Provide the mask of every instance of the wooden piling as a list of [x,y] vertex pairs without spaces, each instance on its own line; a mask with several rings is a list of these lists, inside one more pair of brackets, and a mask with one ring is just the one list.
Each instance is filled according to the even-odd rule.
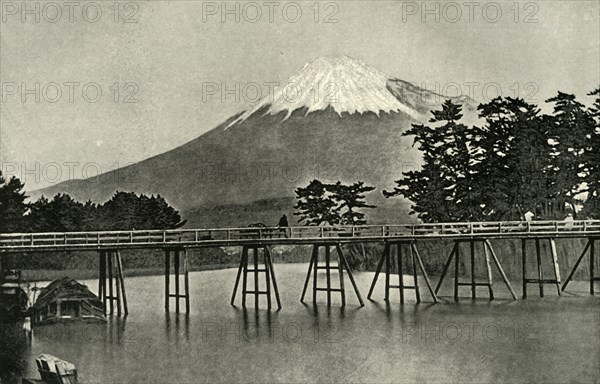
[[254,275],[254,299],[255,307],[258,307],[259,303],[259,287],[258,266],[258,248],[255,246],[253,249],[253,253]]
[[455,242],[451,252],[445,264],[441,275],[437,285],[436,284],[435,293],[436,295],[439,291],[446,275],[450,265],[453,259],[456,255],[456,251],[459,244]]
[[113,291],[113,270],[112,257],[112,253],[108,251],[108,283],[109,295],[110,311],[110,315],[114,315],[114,311],[113,298],[114,298]]
[[493,283],[492,278],[492,273],[489,254],[485,243],[483,243],[483,250],[485,258],[488,282],[488,291],[489,299],[492,300],[494,299],[493,289],[492,287]]
[[594,296],[594,281],[596,280],[594,272],[595,264],[595,239],[591,237],[589,241],[590,245],[590,253],[589,262],[590,278],[589,282],[590,294]]
[[234,285],[234,287],[231,298],[230,304],[233,306],[235,301],[236,294],[238,289],[240,278],[242,274],[244,263],[244,253],[246,249],[245,246],[242,251],[242,254],[240,258],[240,262],[236,278]]
[[391,254],[391,248],[389,244],[388,243],[385,249],[385,260],[386,266],[385,287],[385,296],[384,300],[387,301],[389,300],[390,278],[391,270],[391,264],[390,260]]
[[471,269],[471,287],[472,299],[476,299],[476,291],[475,270],[475,243],[472,239],[470,242]]
[[313,249],[309,263],[308,271],[307,272],[305,281],[301,297],[300,302],[304,303],[304,300],[308,285],[310,280],[310,276],[316,257],[316,252],[318,252],[318,248],[314,245]]
[[[414,283],[414,287],[416,299],[417,304],[419,304],[421,300],[420,299],[420,295],[418,283],[417,263],[416,262],[415,255],[412,251],[412,249],[410,249],[410,258],[412,259],[413,277]],[[400,245],[397,246],[400,247]]]
[[120,275],[118,269],[118,265],[117,261],[116,252],[112,252],[111,254],[111,258],[115,258],[113,262],[116,267],[116,272],[117,274],[115,278],[116,286],[116,291],[117,311],[117,316],[121,317],[121,280]]
[[318,245],[315,245],[317,251],[316,252],[316,256],[315,261],[313,267],[313,305],[315,305],[316,307],[317,299],[317,276],[319,256],[318,251]]
[[540,240],[537,237],[535,240],[536,252],[536,254],[538,266],[538,279],[539,291],[540,297],[544,297],[543,286],[542,278],[543,274],[541,258]]
[[168,313],[169,311],[170,293],[170,250],[165,250],[165,309]]
[[127,315],[128,313],[128,308],[126,291],[125,286],[123,268],[121,255],[119,251],[116,251],[117,261],[117,266],[119,278],[121,281],[121,289],[123,308],[124,314]]
[[183,267],[184,269],[184,278],[185,298],[186,314],[189,314],[190,310],[190,304],[189,283],[189,263],[188,252],[186,248],[184,251]]
[[456,247],[455,258],[455,262],[454,289],[454,301],[458,303],[459,279],[459,266],[460,250],[459,243],[455,242]]
[[175,293],[175,307],[176,313],[180,313],[180,305],[179,301],[180,296],[179,285],[179,272],[180,254],[180,250],[175,250],[174,253],[174,271]]
[[424,265],[417,248],[413,241],[410,243],[412,251],[418,262],[423,276],[429,291],[434,301],[434,303],[438,303],[437,297],[433,289]]
[[559,265],[555,239],[551,238],[549,240],[551,253],[553,264],[555,278],[556,282],[555,282],[557,290],[559,296],[561,296],[561,292],[560,285],[561,281]]
[[398,284],[400,299],[400,303],[404,305],[404,287],[402,257],[402,248],[401,244],[397,244],[397,260],[398,276],[398,280],[399,278]]
[[329,307],[331,304],[331,286],[330,265],[330,247],[327,246],[325,250],[326,275],[327,303]]
[[384,246],[384,251],[382,254],[382,256],[379,261],[374,278],[370,287],[367,298],[370,300],[375,286],[384,263],[385,259],[386,248],[390,245],[387,241]]
[[[278,306],[279,311],[282,307],[280,299],[276,277],[276,276],[272,260],[272,254],[271,249],[269,246],[265,246],[264,251],[265,249],[266,255],[266,262],[268,265],[272,282],[273,288]],[[270,296],[270,292],[268,292],[269,297]]]
[[339,283],[341,291],[341,304],[343,308],[346,304],[344,283],[343,266],[341,262],[338,255],[338,273]]
[[526,265],[526,260],[527,256],[526,247],[526,239],[522,239],[521,241],[522,253],[522,298],[525,299],[527,298],[527,284]]

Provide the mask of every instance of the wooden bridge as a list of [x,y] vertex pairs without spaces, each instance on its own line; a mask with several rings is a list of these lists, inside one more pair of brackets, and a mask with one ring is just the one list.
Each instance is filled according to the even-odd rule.
[[[594,263],[595,241],[600,239],[600,220],[574,221],[484,222],[343,226],[261,227],[165,230],[28,233],[0,234],[0,262],[4,254],[22,254],[59,251],[99,251],[99,293],[112,315],[113,301],[117,301],[117,313],[121,314],[121,306],[127,314],[125,288],[120,251],[128,249],[162,249],[165,253],[165,308],[169,310],[169,298],[175,298],[176,310],[179,311],[179,300],[185,298],[186,312],[189,312],[188,266],[187,249],[194,248],[241,246],[242,252],[232,299],[233,304],[241,276],[243,277],[242,302],[245,307],[247,294],[253,295],[256,303],[260,294],[267,295],[268,307],[271,306],[271,282],[279,308],[281,308],[270,249],[274,245],[313,245],[313,251],[302,296],[303,301],[312,272],[313,276],[313,302],[318,291],[326,291],[329,305],[332,292],[339,292],[345,305],[344,269],[348,275],[361,305],[362,299],[340,245],[350,243],[384,243],[385,245],[369,294],[369,299],[380,273],[385,265],[386,284],[385,297],[388,301],[390,288],[398,288],[403,303],[405,289],[414,289],[418,303],[420,299],[417,272],[419,268],[435,303],[437,293],[452,261],[454,265],[455,300],[458,300],[458,287],[464,285],[470,286],[474,299],[478,285],[489,289],[489,297],[493,298],[490,255],[515,300],[515,294],[490,244],[489,239],[521,239],[523,264],[523,297],[527,296],[527,284],[537,284],[543,297],[543,284],[561,284],[555,238],[587,238],[587,244],[562,288],[564,290],[584,257],[589,253],[590,277],[590,293],[594,295]],[[451,239],[455,242],[435,291],[431,285],[416,245],[417,240]],[[462,242],[470,244],[471,282],[460,282],[458,278],[458,266]],[[540,241],[550,241],[551,256],[554,266],[554,278],[544,279],[541,264]],[[397,264],[397,274],[402,275],[404,258],[406,263],[412,262],[414,284],[406,287],[400,278],[398,286],[390,285],[390,276]],[[476,283],[474,265],[476,245],[483,251],[488,271],[487,283]],[[534,279],[527,278],[526,263],[526,245],[527,241],[535,242],[538,276]],[[316,287],[318,269],[326,270],[327,284],[325,288]],[[267,289],[260,292],[258,287],[259,271],[265,274]],[[340,288],[331,288],[331,271],[338,273]],[[171,265],[175,275],[175,294],[170,292]],[[250,271],[254,274],[254,289],[248,289],[247,280]],[[181,267],[184,278],[184,293],[180,295],[179,276]],[[332,266],[331,262],[332,249],[337,255],[338,263]],[[259,259],[262,254],[264,268],[259,268]],[[319,266],[319,259],[324,259],[325,266]]]

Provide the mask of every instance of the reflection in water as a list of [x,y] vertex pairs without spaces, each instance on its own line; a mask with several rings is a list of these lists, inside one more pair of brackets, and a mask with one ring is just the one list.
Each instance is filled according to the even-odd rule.
[[243,340],[251,341],[263,340],[266,334],[267,340],[273,339],[273,326],[274,324],[271,311],[265,310],[241,308],[242,309],[237,309],[238,320],[241,315],[243,324],[242,331],[243,329],[242,336]]
[[[361,309],[354,300],[343,307],[321,303],[302,306],[298,303],[298,292],[304,281],[306,265],[277,265],[284,309],[277,311],[232,308],[229,304],[229,294],[235,270],[190,273],[192,311],[189,316],[164,312],[163,276],[128,278],[130,313],[126,318],[110,317],[106,323],[71,323],[34,327],[31,344],[21,325],[0,324],[0,381],[7,382],[13,376],[38,377],[34,359],[41,353],[48,353],[72,362],[78,369],[80,381],[87,384],[191,382],[213,381],[230,382],[481,382],[481,370],[465,371],[454,367],[467,367],[494,348],[495,358],[483,362],[498,382],[531,381],[545,371],[560,347],[569,344],[577,353],[562,355],[555,381],[568,381],[566,367],[577,366],[590,377],[598,370],[597,349],[593,343],[571,343],[585,336],[597,335],[598,299],[593,297],[549,299],[511,302],[501,300],[437,304],[407,302],[403,307],[397,298],[387,303],[380,299],[368,302]],[[374,275],[356,273],[360,288],[368,288]],[[526,369],[504,369],[517,360],[528,361]],[[382,363],[399,364],[396,370],[381,370]],[[383,288],[374,293],[382,298]],[[535,356],[529,352],[536,347]]]
[[190,340],[190,318],[188,314],[176,313],[165,313],[165,333],[167,338],[170,342],[174,342],[175,346],[179,346],[181,341],[182,337],[187,344]]
[[373,305],[374,306],[380,311],[384,313],[388,322],[392,320],[392,313],[390,303],[389,301],[385,301],[382,303],[377,302],[379,301],[371,301]]
[[[105,335],[105,344],[115,344],[120,345],[124,343],[126,339],[125,335],[127,324],[127,316],[122,317],[109,317],[107,323],[107,327]],[[128,330],[128,332],[135,332],[136,325],[132,323],[132,326]]]

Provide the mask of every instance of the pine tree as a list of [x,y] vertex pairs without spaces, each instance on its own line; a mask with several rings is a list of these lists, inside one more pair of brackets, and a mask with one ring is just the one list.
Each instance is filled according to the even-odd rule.
[[376,187],[369,186],[365,186],[363,182],[357,182],[351,185],[345,185],[338,181],[338,182],[330,187],[333,197],[338,203],[338,212],[344,210],[346,211],[340,214],[339,224],[344,225],[363,225],[367,223],[364,213],[356,210],[366,208],[376,208],[376,205],[367,204],[364,200],[364,194],[368,192],[373,191]]
[[414,145],[418,145],[423,154],[423,165],[421,170],[404,173],[404,178],[397,180],[393,191],[383,191],[385,198],[401,195],[413,202],[411,214],[417,214],[420,219],[426,222],[455,221],[467,221],[478,220],[481,215],[477,185],[477,178],[474,167],[479,155],[474,145],[479,134],[477,129],[460,123],[462,116],[462,107],[447,99],[440,111],[432,111],[433,117],[429,122],[437,126],[428,126],[414,123],[411,129],[403,133],[403,135],[415,135]]
[[375,189],[374,187],[364,185],[364,182],[356,182],[351,185],[345,185],[340,182],[333,184],[327,184],[323,183],[318,180],[312,180],[307,187],[296,189],[297,202],[294,208],[298,210],[294,215],[300,216],[299,222],[305,221],[307,225],[319,225],[323,224],[334,225],[361,225],[366,224],[365,214],[357,210],[364,208],[375,208],[376,206],[368,204],[364,201],[364,194]]
[[174,229],[186,224],[181,219],[179,212],[169,205],[164,198],[159,195],[149,197],[143,194],[139,195],[132,192],[125,192],[117,191],[110,200],[98,207],[100,224],[99,226],[106,230],[133,230]]
[[24,184],[17,178],[13,176],[7,181],[0,171],[0,233],[25,231],[26,227],[24,216],[28,209],[28,204],[25,202],[27,197],[24,191]]
[[578,201],[576,197],[585,178],[585,160],[586,148],[589,143],[589,134],[594,131],[595,124],[594,120],[583,104],[577,101],[574,95],[558,92],[558,96],[546,100],[555,104],[550,126],[549,135],[552,141],[552,158],[553,162],[552,179],[552,191],[555,195],[557,217],[564,216],[565,204],[569,204],[575,214]]
[[587,185],[587,198],[584,203],[584,212],[587,217],[596,219],[600,219],[600,87],[588,94],[596,97],[593,104],[589,109],[589,113],[594,122],[593,129],[589,129],[588,144],[584,157],[586,172],[585,181]]
[[27,217],[30,232],[64,232],[81,231],[84,229],[85,213],[84,205],[74,200],[68,194],[56,194],[52,200],[42,197],[32,204],[31,209]]
[[483,209],[483,214],[486,220],[524,220],[524,216],[529,210],[539,216],[544,216],[550,197],[547,191],[550,162],[550,147],[548,143],[548,132],[547,123],[537,107],[522,100],[508,97],[495,99],[478,107],[481,117],[487,122],[481,129],[477,145],[480,151],[479,161],[476,166]]
[[307,187],[302,188],[300,187],[295,190],[297,198],[297,202],[294,208],[298,210],[294,215],[300,216],[299,222],[306,222],[306,225],[320,225],[324,223],[331,225],[336,225],[340,223],[340,217],[337,208],[337,204],[333,199],[328,190],[326,185],[318,180],[312,180]]

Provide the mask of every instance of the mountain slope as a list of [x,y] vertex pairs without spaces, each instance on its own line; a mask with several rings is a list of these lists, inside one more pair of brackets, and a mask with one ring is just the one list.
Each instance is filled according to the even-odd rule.
[[[190,225],[209,225],[213,223],[248,224],[213,217],[226,210],[215,207],[236,206],[265,206],[256,202],[283,199],[293,205],[294,189],[312,180],[353,182],[359,180],[378,187],[369,198],[376,204],[386,206],[377,216],[381,221],[405,221],[406,206],[399,207],[398,200],[391,202],[381,198],[381,190],[391,187],[402,172],[419,166],[420,154],[412,145],[412,138],[400,135],[413,123],[426,121],[429,110],[437,108],[444,98],[397,79],[387,81],[385,76],[361,63],[345,57],[339,59],[319,59],[304,67],[300,74],[291,78],[289,83],[306,85],[329,83],[340,88],[338,99],[327,101],[311,98],[302,92],[294,103],[277,91],[272,99],[262,101],[254,108],[230,119],[219,126],[182,146],[122,169],[100,175],[94,179],[69,181],[41,190],[37,194],[51,195],[64,191],[79,200],[105,201],[117,190],[160,194],[178,209],[192,214]],[[474,103],[467,98],[455,99],[463,103],[468,111],[474,111]],[[207,217],[198,218],[204,213]]]

